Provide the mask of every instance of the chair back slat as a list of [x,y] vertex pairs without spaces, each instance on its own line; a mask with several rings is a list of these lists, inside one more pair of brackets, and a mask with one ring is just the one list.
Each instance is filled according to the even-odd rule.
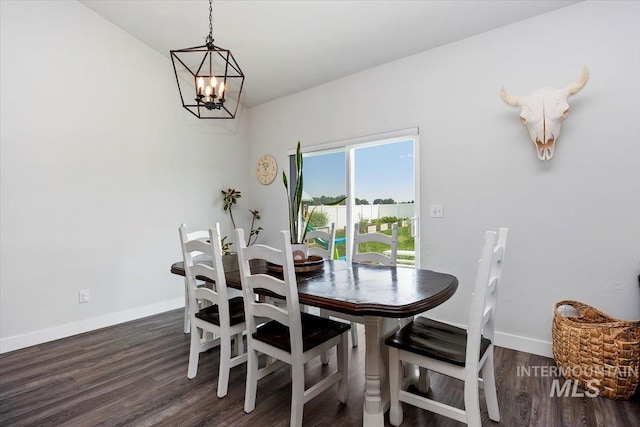
[[481,325],[483,328],[490,319],[491,314],[493,310],[493,307],[491,306],[486,306],[484,311],[483,314]]
[[[352,258],[352,262],[359,263],[364,262],[368,262],[380,264],[388,266],[396,266],[397,262],[398,238],[398,223],[392,224],[392,234],[388,235],[376,232],[360,234],[359,222],[354,225],[354,232]],[[390,246],[390,256],[379,253],[373,252],[360,252],[360,243],[378,242]]]
[[209,231],[207,230],[198,230],[200,231],[196,231],[187,233],[187,239],[188,241],[197,240],[205,240],[209,238]]
[[[199,252],[203,254],[210,254],[211,249],[210,247],[210,243],[203,240],[198,239],[196,240],[190,240],[185,243],[185,248],[187,252],[191,253],[191,257],[194,258],[194,253]],[[208,240],[209,235],[205,236]]]
[[385,244],[390,246],[394,241],[392,236],[377,232],[358,234],[358,243],[376,242]]
[[365,252],[363,253],[358,253],[353,256],[352,261],[358,263],[366,262],[378,264],[388,266],[393,266],[392,260],[387,256],[383,254],[375,252]]
[[214,290],[204,287],[195,287],[192,291],[196,299],[211,301],[214,304],[218,305],[220,302],[219,296]]
[[268,290],[277,295],[282,297],[286,297],[287,293],[286,284],[284,280],[281,280],[275,277],[264,274],[257,274],[246,278],[247,283],[252,289],[260,288]]
[[263,317],[275,320],[285,326],[289,326],[289,317],[287,311],[279,307],[275,306],[271,304],[267,304],[258,302],[251,302],[253,314],[257,317]]
[[[497,245],[494,249],[491,260],[491,264],[492,266],[497,264],[501,262],[504,255],[504,247],[498,246]],[[498,245],[498,243],[495,244]]]
[[190,266],[190,271],[193,276],[197,276],[204,277],[212,281],[216,281],[217,277],[216,271],[211,266],[199,263],[195,263],[197,264]]
[[243,247],[243,250],[242,250],[244,258],[250,260],[255,259],[259,259],[264,260],[273,264],[281,265],[282,259],[282,252],[281,250],[264,245],[258,244],[248,247]]
[[[204,253],[203,251],[204,247],[198,249],[191,246],[190,242],[195,241],[202,241],[206,242],[209,238],[209,234],[208,230],[198,230],[200,231],[189,232],[191,233],[184,232],[186,233],[185,240],[187,243],[187,251],[191,253],[192,258],[196,258]],[[205,255],[209,258],[209,253]]]
[[487,295],[489,295],[493,294],[497,286],[497,283],[498,281],[496,277],[494,277],[490,280],[487,291]]
[[[199,263],[194,264],[196,265],[189,266],[189,278],[205,278],[217,283],[217,272],[211,266]],[[203,299],[211,302],[214,304],[219,304],[220,300],[217,290],[217,285],[214,289],[201,288],[197,286],[193,286],[191,290],[196,300],[201,300]]]

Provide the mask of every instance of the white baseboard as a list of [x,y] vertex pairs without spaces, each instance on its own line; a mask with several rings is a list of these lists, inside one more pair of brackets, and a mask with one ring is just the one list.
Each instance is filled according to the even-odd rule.
[[495,345],[498,346],[538,355],[546,357],[553,358],[552,349],[552,343],[532,338],[515,335],[496,331],[495,334]]
[[46,329],[0,339],[0,354],[27,347],[110,326],[149,316],[178,308],[184,307],[184,298],[180,297],[175,299],[117,312],[61,325]]
[[[494,345],[528,353],[534,354],[546,357],[553,358],[552,351],[552,343],[532,338],[515,335],[497,331],[495,331],[495,340]],[[467,328],[467,325],[434,319],[440,321],[465,329]]]

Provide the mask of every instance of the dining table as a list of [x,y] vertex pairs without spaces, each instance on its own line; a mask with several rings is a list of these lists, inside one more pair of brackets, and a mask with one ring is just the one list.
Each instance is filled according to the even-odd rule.
[[[351,263],[339,260],[325,260],[319,269],[296,274],[300,304],[318,308],[335,316],[365,324],[365,362],[363,426],[384,426],[384,413],[389,407],[389,390],[387,374],[388,354],[385,348],[384,340],[401,326],[409,322],[414,316],[425,312],[443,303],[453,296],[458,286],[458,279],[453,275],[422,269]],[[241,289],[241,279],[236,255],[224,255],[223,262],[227,287]],[[255,260],[250,263],[252,273],[279,274],[268,269],[264,261]],[[171,267],[171,273],[184,276],[184,264],[176,261]]]

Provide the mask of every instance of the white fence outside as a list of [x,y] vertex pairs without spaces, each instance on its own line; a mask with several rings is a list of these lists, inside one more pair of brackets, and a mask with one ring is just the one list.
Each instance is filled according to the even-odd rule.
[[[398,203],[396,204],[360,205],[355,205],[355,217],[358,221],[361,219],[371,220],[387,216],[394,216],[398,218],[409,218],[414,216],[414,203]],[[347,226],[346,215],[346,206],[342,205],[336,206],[328,206],[322,205],[317,207],[316,211],[323,211],[327,212],[329,219],[329,223],[334,222],[337,229],[342,229]]]

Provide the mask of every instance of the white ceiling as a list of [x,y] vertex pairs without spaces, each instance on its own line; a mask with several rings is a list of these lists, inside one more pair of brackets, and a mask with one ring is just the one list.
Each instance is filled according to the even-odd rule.
[[[241,103],[249,107],[300,91],[385,63],[573,4],[575,0],[529,0],[466,1],[460,0],[438,1],[364,1],[316,1],[304,0],[270,1],[262,0],[213,1],[213,32],[215,44],[231,50],[246,76]],[[80,0],[86,6],[167,57],[170,50],[203,45],[209,30],[209,6],[207,0]]]

